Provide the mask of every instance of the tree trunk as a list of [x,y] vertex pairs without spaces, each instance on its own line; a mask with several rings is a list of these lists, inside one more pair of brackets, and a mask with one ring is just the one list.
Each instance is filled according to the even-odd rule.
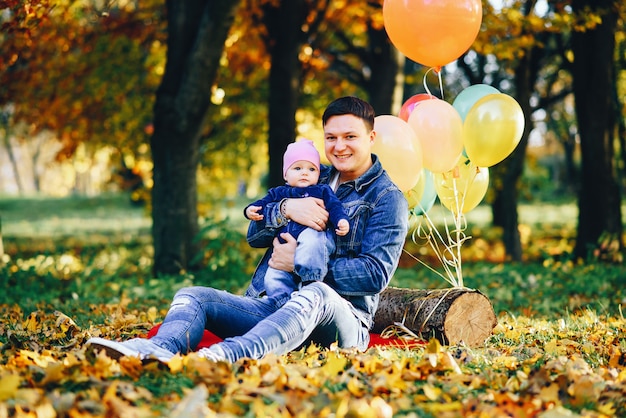
[[268,187],[273,187],[284,184],[283,172],[282,168],[283,162],[282,158],[288,144],[295,140],[296,132],[296,114],[301,86],[302,65],[298,57],[304,41],[302,28],[308,12],[306,1],[302,0],[282,0],[276,8],[270,4],[265,9],[263,19],[269,34],[267,41],[271,59],[271,67],[269,77],[269,98],[268,102],[269,136],[268,140],[269,154],[269,170]]
[[493,308],[488,298],[478,291],[466,288],[456,288],[425,290],[421,289],[406,289],[390,287],[381,293],[379,306],[375,316],[372,332],[379,333],[396,323],[400,323],[404,326],[423,339],[436,338],[444,345],[454,345],[462,342],[471,347],[481,346],[491,334],[497,322]]
[[[523,134],[519,144],[513,152],[502,164],[504,169],[501,184],[496,189],[496,197],[492,206],[494,224],[503,228],[503,241],[508,259],[521,262],[523,254],[519,230],[518,203],[519,189],[518,184],[522,176],[526,157],[526,153],[529,135],[532,128],[532,110],[530,99],[540,68],[539,58],[540,54],[538,47],[528,49],[524,56],[518,60],[515,70],[515,96],[522,109],[525,121]],[[529,0],[523,6],[522,12],[528,17],[536,4],[536,0]]]
[[199,141],[204,119],[210,103],[212,85],[216,76],[226,37],[231,26],[239,1],[229,0],[167,0],[168,42],[167,62],[163,79],[157,92],[154,110],[154,133],[151,139],[151,147],[154,165],[154,184],[152,192],[152,213],[153,223],[152,232],[154,247],[154,274],[176,274],[190,267],[197,250],[195,239],[198,232],[197,193],[196,173],[199,157]]
[[503,241],[507,256],[513,261],[522,261],[522,251],[521,240],[518,225],[518,184],[522,175],[525,161],[528,139],[532,124],[531,116],[532,110],[530,104],[531,81],[535,78],[532,74],[529,55],[533,51],[529,51],[527,55],[521,59],[515,70],[516,98],[522,109],[525,121],[524,130],[520,142],[512,154],[503,161],[498,171],[502,172],[500,187],[496,188],[496,196],[492,205],[494,225],[503,227]]
[[4,266],[4,248],[3,244],[2,225],[2,219],[0,215],[0,267]]
[[9,120],[3,121],[4,127],[5,132],[4,139],[5,146],[11,165],[13,171],[14,177],[18,191],[20,195],[23,193],[23,187],[20,175],[19,170],[18,164],[13,151],[13,147],[11,143],[9,125]]
[[369,51],[367,64],[371,70],[371,76],[365,86],[368,93],[369,101],[375,109],[377,115],[392,114],[397,114],[402,104],[404,81],[404,67],[405,57],[391,43],[384,29],[376,29],[371,27],[368,28],[369,40]]
[[578,197],[579,210],[576,245],[574,252],[577,258],[586,259],[598,248],[600,238],[618,243],[619,250],[623,248],[622,236],[621,201],[620,191],[616,177],[616,171],[614,157],[617,105],[614,101],[614,65],[615,37],[618,2],[611,0],[574,0],[572,4],[574,13],[584,13],[589,9],[602,15],[602,23],[592,29],[583,32],[577,31],[572,32],[572,48],[574,53],[573,78],[576,111],[582,155],[580,191]]

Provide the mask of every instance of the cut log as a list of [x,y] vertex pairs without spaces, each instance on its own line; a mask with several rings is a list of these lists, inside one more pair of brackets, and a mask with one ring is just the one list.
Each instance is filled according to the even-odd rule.
[[497,322],[493,307],[488,298],[478,290],[462,288],[435,289],[431,290],[419,289],[410,289],[390,287],[381,293],[379,306],[375,316],[372,332],[381,333],[398,322],[421,338],[427,340],[435,336],[443,345],[454,345],[463,343],[471,347],[481,346],[491,334]]

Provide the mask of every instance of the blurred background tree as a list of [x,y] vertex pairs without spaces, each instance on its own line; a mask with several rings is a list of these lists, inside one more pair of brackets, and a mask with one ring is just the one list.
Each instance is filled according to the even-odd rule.
[[526,129],[517,150],[492,170],[489,203],[510,260],[523,258],[517,211],[520,199],[567,198],[576,193],[579,210],[576,256],[583,258],[609,241],[622,246],[621,197],[624,186],[626,68],[624,6],[620,1],[555,1],[539,0],[483,1],[483,26],[469,52],[442,69],[443,91],[426,78],[426,68],[403,57],[389,41],[382,23],[382,0],[265,0],[168,2],[156,1],[33,1],[1,0],[0,5],[0,132],[2,136],[0,186],[5,193],[92,194],[121,189],[133,190],[137,202],[147,201],[152,209],[155,273],[168,273],[193,268],[199,219],[220,216],[217,201],[242,196],[253,198],[282,181],[280,157],[287,144],[298,137],[309,137],[322,145],[320,115],[327,102],[342,95],[356,94],[372,102],[379,114],[396,114],[402,102],[428,88],[436,95],[450,101],[470,84],[487,83],[516,98],[524,110]]

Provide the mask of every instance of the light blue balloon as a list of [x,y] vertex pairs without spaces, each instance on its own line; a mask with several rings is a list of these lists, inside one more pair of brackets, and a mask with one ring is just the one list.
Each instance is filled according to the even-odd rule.
[[416,216],[422,215],[430,210],[434,204],[437,197],[437,193],[435,188],[434,179],[434,174],[430,170],[424,169],[422,174],[425,178],[424,191],[421,199],[419,203],[412,209],[412,213]]
[[455,99],[452,105],[460,115],[462,120],[464,121],[468,112],[477,101],[486,95],[500,93],[500,91],[494,87],[486,84],[477,84],[469,87],[460,92]]

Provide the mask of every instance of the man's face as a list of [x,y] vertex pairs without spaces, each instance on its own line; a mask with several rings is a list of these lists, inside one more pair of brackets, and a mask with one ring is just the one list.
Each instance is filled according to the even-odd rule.
[[375,137],[375,131],[368,130],[363,120],[351,114],[333,116],[328,119],[324,127],[325,141],[325,154],[329,161],[340,173],[340,181],[343,182],[356,179],[368,170],[372,165],[371,150]]

